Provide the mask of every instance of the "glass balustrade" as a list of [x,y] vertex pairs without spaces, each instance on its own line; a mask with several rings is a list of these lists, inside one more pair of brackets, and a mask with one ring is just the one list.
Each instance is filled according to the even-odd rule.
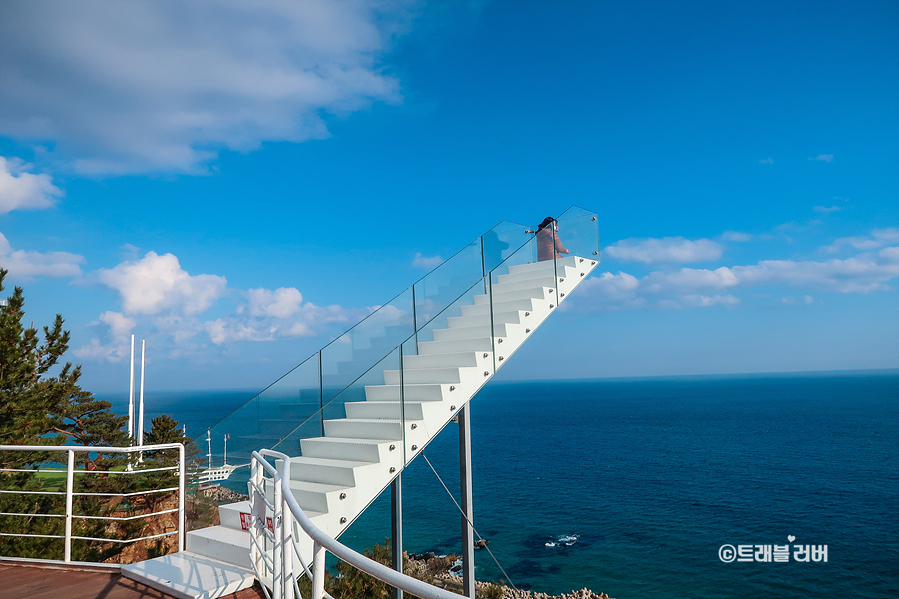
[[[325,437],[371,438],[395,441],[408,463],[420,447],[414,432],[438,383],[453,384],[452,372],[441,372],[434,383],[426,384],[425,370],[440,362],[427,354],[436,347],[427,345],[446,340],[465,340],[450,345],[490,352],[491,374],[524,341],[532,328],[528,321],[535,309],[530,293],[552,296],[548,303],[557,306],[558,273],[565,257],[542,256],[540,235],[518,223],[504,221],[449,258],[410,287],[322,349],[210,429],[213,448],[212,467],[217,469],[224,461],[219,449],[227,435],[228,463],[246,464],[251,451],[269,447],[296,457],[303,454],[304,440]],[[575,256],[598,259],[597,214],[574,206],[558,217],[558,231],[550,231],[550,244],[557,238]],[[245,474],[231,480],[245,479]]]

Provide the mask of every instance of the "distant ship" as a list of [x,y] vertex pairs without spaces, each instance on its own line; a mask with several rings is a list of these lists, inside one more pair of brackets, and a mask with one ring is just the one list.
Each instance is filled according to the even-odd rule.
[[211,434],[209,430],[207,432],[208,454],[207,452],[208,464],[207,469],[201,472],[198,481],[199,488],[209,488],[219,486],[223,481],[227,481],[232,473],[237,469],[245,466],[248,464],[236,465],[229,465],[227,462],[227,441],[230,435],[226,434],[224,437],[224,454],[222,466],[214,468],[212,467]]

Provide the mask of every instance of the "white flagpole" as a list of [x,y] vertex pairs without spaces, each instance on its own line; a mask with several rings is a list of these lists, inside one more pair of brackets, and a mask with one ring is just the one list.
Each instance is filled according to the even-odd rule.
[[145,350],[146,344],[145,340],[142,340],[141,349],[141,374],[140,385],[139,408],[139,416],[138,420],[139,426],[137,433],[138,441],[138,445],[143,445],[144,423],[144,391],[145,361]]
[[[142,340],[141,347],[141,373],[140,384],[139,407],[138,426],[137,437],[139,446],[143,446],[144,426],[144,399],[145,377],[145,354],[146,344],[145,340]],[[143,456],[141,452],[140,461],[143,462]]]
[[[131,440],[134,436],[134,407],[135,365],[135,337],[132,333],[131,339],[130,379],[129,403],[128,420],[128,435]],[[129,444],[134,444],[130,441],[129,439]]]

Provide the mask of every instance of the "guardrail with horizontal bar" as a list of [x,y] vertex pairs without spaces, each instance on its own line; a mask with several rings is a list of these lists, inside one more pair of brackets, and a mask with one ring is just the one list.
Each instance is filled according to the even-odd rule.
[[[66,491],[14,490],[0,489],[0,493],[65,496],[65,514],[13,513],[0,511],[0,516],[20,516],[34,518],[65,518],[65,535],[0,531],[0,536],[34,537],[64,539],[64,562],[72,561],[72,540],[79,540],[119,543],[131,543],[178,534],[178,551],[184,551],[185,519],[185,449],[183,444],[171,443],[128,447],[80,446],[50,446],[0,445],[0,451],[18,452],[67,453],[67,468],[0,469],[0,472],[66,473]],[[112,497],[133,497],[158,493],[168,493],[178,491],[178,507],[145,514],[124,517],[75,514],[73,498],[77,496]],[[101,538],[73,535],[73,520],[78,519],[117,521],[128,521],[153,517],[177,512],[178,530],[129,539]],[[138,475],[172,470],[178,477],[178,485],[166,488],[124,493],[74,492],[74,478],[75,474]],[[138,454],[167,449],[179,449],[178,465],[153,468],[117,470],[83,470],[75,468],[75,453],[117,454]]]
[[[290,488],[290,458],[284,453],[265,449],[252,453],[250,489],[251,512],[253,519],[250,548],[251,561],[260,582],[267,579],[271,582],[272,594],[262,585],[268,599],[298,599],[300,594],[293,568],[294,554],[312,583],[312,599],[333,599],[324,591],[325,569],[325,555],[328,550],[341,560],[387,584],[425,599],[459,599],[460,595],[432,585],[392,569],[347,547],[315,526],[300,507]],[[295,523],[313,541],[313,561],[311,570],[301,558],[297,543]],[[265,483],[273,484],[273,501],[266,500]],[[272,553],[269,557],[264,550],[265,538],[272,543]],[[270,530],[266,522],[266,510],[272,510],[272,526]],[[280,470],[267,461],[266,456],[280,460]]]

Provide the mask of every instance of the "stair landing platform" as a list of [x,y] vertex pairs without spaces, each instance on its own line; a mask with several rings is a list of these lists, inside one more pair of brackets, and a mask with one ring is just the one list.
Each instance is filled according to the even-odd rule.
[[214,599],[224,597],[251,587],[256,580],[252,571],[189,552],[181,552],[138,563],[122,566],[122,575],[133,580],[162,591],[178,599]]
[[[61,597],[68,599],[174,599],[178,596],[169,591],[164,592],[123,576],[116,565],[104,566],[74,563],[35,561],[20,559],[0,559],[0,577],[3,581],[3,589],[0,595],[12,597],[27,597],[31,599],[57,599]],[[264,593],[257,586],[226,595],[224,599],[265,599]]]

